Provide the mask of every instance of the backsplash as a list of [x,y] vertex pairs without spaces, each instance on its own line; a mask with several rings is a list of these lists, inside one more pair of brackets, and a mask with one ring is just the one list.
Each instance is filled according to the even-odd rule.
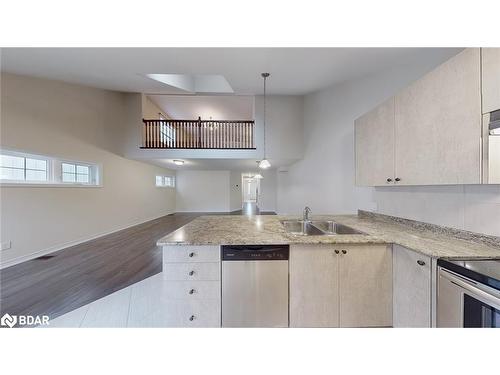
[[386,187],[374,188],[373,199],[377,206],[376,211],[379,213],[443,226],[473,232],[496,236],[500,236],[500,185],[465,185],[461,186],[436,186]]
[[392,216],[363,210],[358,210],[358,217],[365,217],[385,222],[393,222],[408,226],[420,231],[429,231],[440,234],[445,234],[460,239],[477,243],[483,244],[500,248],[500,237],[473,232],[439,225]]

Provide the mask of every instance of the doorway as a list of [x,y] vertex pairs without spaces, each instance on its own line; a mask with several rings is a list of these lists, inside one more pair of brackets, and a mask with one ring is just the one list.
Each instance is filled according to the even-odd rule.
[[259,205],[260,183],[260,179],[255,178],[253,174],[247,174],[243,173],[242,176],[242,209],[245,214],[257,214],[259,211],[258,203]]

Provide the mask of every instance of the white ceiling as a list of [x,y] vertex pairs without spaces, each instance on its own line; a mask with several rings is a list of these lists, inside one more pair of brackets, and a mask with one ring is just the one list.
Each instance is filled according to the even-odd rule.
[[[254,159],[181,159],[186,162],[183,166],[178,166],[173,163],[173,159],[148,159],[148,162],[158,166],[174,170],[228,170],[250,172],[254,172],[258,170],[257,163],[258,161]],[[278,169],[283,168],[291,164],[294,160],[270,160],[272,165],[272,169]]]
[[162,93],[179,93],[180,91],[148,78],[145,74],[184,74],[199,75],[206,74],[223,75],[237,94],[260,94],[262,90],[262,79],[259,73],[270,72],[271,76],[268,81],[268,94],[301,95],[321,89],[339,82],[403,65],[417,63],[431,58],[440,58],[445,59],[459,52],[461,49],[431,48],[3,48],[1,59],[1,70],[7,72],[53,79],[95,87],[127,92]]
[[170,117],[174,119],[195,119],[200,117],[204,120],[212,119],[223,120],[251,120],[255,117],[253,116],[254,104],[254,96],[191,96],[185,95],[181,96],[167,95],[147,95],[150,99]]

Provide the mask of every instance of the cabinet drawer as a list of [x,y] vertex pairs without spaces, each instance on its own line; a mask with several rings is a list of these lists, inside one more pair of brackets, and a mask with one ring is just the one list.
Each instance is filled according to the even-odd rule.
[[206,299],[216,299],[220,300],[221,284],[219,281],[166,281],[162,291],[164,298],[171,299],[185,299],[189,300]]
[[163,263],[163,280],[181,281],[183,280],[204,281],[211,281],[220,280],[220,262],[202,263],[191,263]]
[[194,301],[172,300],[170,304],[168,304],[168,311],[164,321],[166,327],[221,327],[221,319],[220,300],[198,300]]
[[163,246],[163,263],[175,263],[179,262],[183,263],[188,262],[216,262],[220,261],[220,251],[219,246]]

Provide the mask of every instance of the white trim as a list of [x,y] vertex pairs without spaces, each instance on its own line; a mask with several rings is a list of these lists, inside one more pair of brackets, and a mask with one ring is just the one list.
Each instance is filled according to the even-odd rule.
[[[102,170],[103,168],[101,163],[96,163],[63,158],[39,154],[33,154],[29,152],[21,151],[3,147],[0,147],[0,155],[8,155],[41,160],[45,160],[47,164],[47,181],[17,180],[5,180],[0,179],[0,186],[11,187],[17,187],[19,186],[28,187],[102,187]],[[62,163],[74,164],[75,168],[79,165],[88,167],[90,183],[68,182],[62,182]]]
[[21,187],[38,188],[42,187],[43,188],[102,188],[103,186],[102,184],[98,185],[87,184],[65,183],[55,183],[51,182],[45,183],[41,183],[25,182],[19,181],[21,182],[0,182],[0,187]]
[[[60,245],[54,246],[44,249],[35,252],[11,259],[7,261],[2,261],[3,256],[0,252],[0,269],[2,269],[27,261],[34,259],[38,257],[52,253],[89,241],[126,229],[138,225],[175,213],[173,212],[168,213],[157,216],[143,220],[135,221],[129,224],[123,226],[117,227],[114,229],[96,234],[89,237],[79,239],[74,241],[70,241]],[[11,251],[13,249],[3,250],[3,254],[7,251]]]

